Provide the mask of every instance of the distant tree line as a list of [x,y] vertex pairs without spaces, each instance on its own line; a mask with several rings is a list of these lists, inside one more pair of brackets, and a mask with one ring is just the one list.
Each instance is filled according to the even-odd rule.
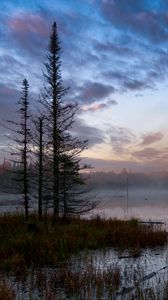
[[107,172],[95,172],[90,174],[90,179],[89,184],[92,186],[93,190],[98,189],[110,189],[114,190],[116,189],[121,191],[125,191],[126,189],[127,181],[130,188],[167,188],[168,186],[168,172],[155,172],[151,173],[135,172],[129,172],[125,169],[118,173],[113,172],[115,171]]
[[[141,172],[129,172],[124,170],[118,173],[113,172],[115,171],[103,172],[91,172],[87,175],[83,173],[79,175],[83,177],[83,182],[86,186],[86,190],[91,192],[93,195],[95,192],[95,190],[102,189],[122,190],[125,191],[128,178],[128,182],[129,188],[157,188],[157,189],[161,188],[167,189],[168,185],[168,172],[164,171],[160,172],[145,173]],[[10,169],[3,170],[3,172],[0,171],[0,192],[12,192],[10,193],[16,192],[18,187],[18,183],[13,180],[12,174],[15,174],[21,166],[18,164],[13,164]],[[69,194],[69,182],[73,179],[68,175],[72,174],[69,168],[67,173],[64,169],[64,176],[68,176],[67,184],[67,188],[64,182],[63,188],[65,189],[65,196],[66,194],[66,189]],[[47,198],[47,193],[46,196],[43,188],[43,207]],[[37,173],[37,169],[32,171],[32,167],[33,166],[29,165],[31,172]],[[76,197],[74,192],[73,197],[78,198],[78,193],[76,190]],[[43,177],[44,175],[47,183],[47,177],[44,172]],[[85,181],[84,178],[89,177],[89,180]],[[66,202],[66,196],[63,201]],[[36,182],[35,178],[33,178],[33,181]],[[78,192],[81,193],[81,188]],[[50,180],[48,177],[48,181]],[[47,187],[46,193],[48,189]]]
[[55,21],[52,26],[45,66],[43,89],[39,96],[36,112],[30,112],[30,107],[31,97],[29,91],[29,84],[27,78],[23,79],[22,85],[21,96],[18,100],[18,121],[7,121],[12,132],[12,142],[10,146],[10,152],[13,157],[13,163],[19,163],[19,168],[12,171],[15,182],[15,186],[19,187],[18,191],[23,195],[23,203],[26,221],[29,217],[30,209],[32,205],[38,207],[38,216],[41,221],[43,215],[52,212],[54,224],[58,222],[61,215],[66,219],[68,214],[80,214],[91,210],[97,203],[88,200],[83,194],[84,178],[81,170],[85,170],[88,166],[81,164],[80,153],[87,148],[87,140],[82,141],[76,137],[72,136],[71,129],[77,109],[77,104],[71,103],[65,103],[64,96],[69,90],[63,87],[61,72],[61,62],[60,57],[61,53],[61,49],[57,31],[57,26]]

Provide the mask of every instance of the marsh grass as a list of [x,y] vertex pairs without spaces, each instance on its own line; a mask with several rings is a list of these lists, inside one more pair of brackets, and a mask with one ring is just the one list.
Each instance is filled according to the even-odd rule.
[[[1,300],[21,299],[52,300],[61,300],[65,299],[78,300],[102,300],[106,299],[113,300],[119,299],[130,300],[168,300],[168,280],[163,281],[162,277],[158,277],[154,285],[148,281],[144,283],[141,281],[144,271],[139,265],[139,278],[138,276],[136,267],[132,272],[132,277],[136,276],[136,280],[134,281],[133,288],[129,288],[129,285],[124,287],[123,283],[126,282],[128,274],[123,275],[121,268],[118,264],[112,264],[105,268],[96,267],[91,264],[86,266],[80,270],[76,270],[65,264],[56,269],[46,268],[35,270],[29,270],[29,273],[23,282],[20,278],[16,280],[12,279],[10,285],[10,276],[7,281],[3,280],[3,291]],[[123,294],[119,292],[123,290]]]
[[12,286],[5,280],[0,280],[0,300],[12,300],[16,299],[16,295],[14,290]]
[[48,265],[57,265],[58,263],[67,259],[73,254],[78,254],[81,250],[92,249],[100,249],[110,247],[114,247],[118,249],[132,249],[133,256],[139,255],[141,248],[160,246],[166,244],[167,240],[167,234],[165,231],[149,226],[143,225],[138,223],[138,220],[132,220],[126,221],[110,219],[106,220],[98,217],[92,219],[68,218],[65,223],[61,218],[59,225],[53,226],[52,218],[49,216],[41,222],[37,220],[36,216],[32,214],[29,222],[34,226],[28,226],[24,222],[24,217],[20,214],[6,214],[0,216],[0,271],[3,272],[13,271],[18,276],[22,276],[26,273],[27,267],[36,267]]
[[72,270],[64,269],[62,271],[53,273],[48,282],[49,286],[49,290],[53,292],[58,288],[58,282],[64,291],[64,293],[70,297],[75,297],[75,299],[101,299],[105,295],[109,296],[106,298],[111,299],[110,295],[114,295],[115,292],[118,288],[121,282],[121,278],[120,269],[116,267],[112,267],[107,270],[103,271],[99,269],[93,268],[93,266],[87,266],[87,268],[81,272],[81,274],[73,272]]
[[[104,299],[104,295],[106,295],[107,299],[112,299],[116,291],[121,283],[121,278],[120,269],[116,266],[110,266],[107,270],[103,270],[99,268],[96,268],[89,264],[82,272],[77,272],[67,267],[63,267],[56,270],[51,270],[47,272],[44,270],[40,270],[33,272],[26,277],[24,283],[17,280],[17,284],[15,285],[16,293],[21,295],[22,299],[27,298],[28,294],[31,299],[44,299],[48,300],[61,299],[66,299],[66,295],[70,299],[75,299],[73,300],[82,299],[84,300],[89,299]],[[8,299],[7,297],[2,300]],[[11,299],[16,299],[14,298],[8,298]]]

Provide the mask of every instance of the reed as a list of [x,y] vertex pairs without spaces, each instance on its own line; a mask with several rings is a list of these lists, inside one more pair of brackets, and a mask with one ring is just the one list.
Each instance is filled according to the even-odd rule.
[[3,281],[0,281],[0,300],[14,300],[16,299],[16,295],[14,290],[10,284],[9,282],[8,284],[5,280],[1,280]]
[[58,225],[53,226],[52,218],[50,216],[42,222],[39,222],[34,215],[30,215],[30,224],[25,224],[23,215],[19,214],[0,215],[0,272],[6,272],[12,270],[18,275],[26,272],[27,265],[36,267],[41,266],[57,264],[61,261],[65,260],[73,254],[78,254],[81,250],[92,249],[99,249],[109,247],[114,247],[118,249],[130,249],[137,256],[141,248],[158,246],[167,244],[167,233],[163,230],[148,226],[139,224],[137,220],[121,221],[123,220],[111,219],[106,220],[99,217],[91,219],[70,218],[65,222],[61,219]]

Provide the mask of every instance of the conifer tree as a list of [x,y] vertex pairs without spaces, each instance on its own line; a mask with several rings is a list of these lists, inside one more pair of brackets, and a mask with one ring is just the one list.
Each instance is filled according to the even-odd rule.
[[8,121],[13,127],[9,129],[13,132],[12,139],[12,144],[10,148],[11,154],[17,157],[12,161],[19,163],[20,167],[15,174],[16,178],[15,179],[18,183],[19,187],[19,191],[23,196],[23,200],[25,215],[26,220],[28,220],[29,214],[30,187],[29,180],[30,148],[30,136],[31,136],[29,120],[30,119],[29,106],[29,85],[27,79],[23,79],[21,96],[17,103],[19,107],[18,111],[17,111],[19,118],[18,122],[12,121]]
[[[68,189],[72,191],[72,186],[79,184],[79,173],[81,169],[79,162],[78,155],[87,147],[87,141],[79,141],[78,138],[72,138],[70,131],[74,121],[74,117],[77,109],[77,104],[69,103],[65,103],[63,99],[68,90],[63,87],[61,73],[61,49],[57,31],[57,27],[56,22],[53,22],[50,38],[47,57],[47,61],[45,64],[45,70],[44,75],[45,81],[44,90],[41,96],[41,101],[47,122],[48,142],[48,157],[50,162],[51,172],[51,177],[53,196],[53,223],[58,222],[59,218],[59,214],[64,206],[64,215],[66,215],[68,210],[70,197],[67,197],[68,193]],[[71,212],[73,207],[82,204],[76,201],[71,206]],[[71,181],[67,180],[69,174],[71,177]]]
[[51,156],[52,164],[52,176],[51,178],[53,182],[53,211],[54,223],[59,220],[60,200],[60,168],[59,170],[60,162],[61,151],[63,140],[63,132],[68,129],[71,125],[76,106],[71,104],[69,105],[63,105],[62,99],[65,94],[67,90],[63,87],[62,83],[61,72],[61,63],[60,58],[61,50],[60,43],[58,38],[56,21],[54,22],[51,33],[50,38],[47,58],[47,62],[45,64],[46,72],[43,74],[46,80],[46,84],[44,92],[42,96],[42,102],[47,111],[48,119],[48,127],[49,137],[48,148],[50,149],[49,154]]
[[34,195],[37,200],[38,204],[38,217],[40,221],[42,218],[43,211],[44,187],[44,170],[45,150],[46,144],[44,139],[45,133],[45,128],[44,124],[45,122],[45,118],[44,116],[40,114],[39,116],[35,115],[32,119],[33,128],[32,139],[32,146],[33,150],[32,151],[34,160],[33,163],[33,174],[32,183]]
[[21,134],[23,137],[23,148],[21,151],[22,155],[23,171],[23,190],[24,198],[25,214],[26,220],[28,219],[29,209],[29,187],[28,168],[29,149],[30,137],[30,129],[28,125],[28,121],[30,116],[28,111],[29,105],[28,93],[29,85],[27,79],[23,79],[22,95],[19,102],[20,106],[20,112],[22,121],[20,125],[21,125]]

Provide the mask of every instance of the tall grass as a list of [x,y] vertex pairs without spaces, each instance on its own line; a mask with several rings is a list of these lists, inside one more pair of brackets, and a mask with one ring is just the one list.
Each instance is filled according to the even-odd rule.
[[[143,283],[142,280],[143,269],[139,268],[139,277],[136,269],[133,268],[131,276],[134,279],[135,275],[137,279],[133,280],[131,287],[127,282],[128,274],[122,273],[121,266],[113,264],[107,267],[96,267],[91,264],[89,264],[80,270],[76,270],[67,265],[63,265],[56,269],[47,268],[45,269],[31,270],[23,282],[21,278],[16,281],[12,277],[6,281],[5,280],[0,282],[0,300],[28,299],[45,300],[63,300],[67,299],[76,300],[102,300],[106,299],[111,300],[121,299],[126,300],[168,300],[168,282],[161,277],[158,277],[154,287],[152,282],[147,282]],[[124,286],[125,282],[127,286]]]
[[30,215],[30,224],[25,224],[23,215],[17,214],[0,215],[0,274],[2,279],[0,279],[0,300],[10,300],[17,299],[18,293],[22,295],[24,300],[25,295],[32,299],[59,300],[68,298],[73,300],[98,299],[116,299],[119,292],[122,295],[123,284],[132,282],[132,278],[134,278],[133,287],[127,289],[123,299],[133,299],[164,300],[168,299],[168,285],[165,281],[160,295],[155,288],[150,287],[143,289],[141,284],[137,284],[144,276],[140,266],[131,270],[131,275],[128,267],[124,272],[119,265],[111,265],[105,268],[96,266],[92,261],[81,264],[82,268],[74,268],[67,263],[72,254],[77,255],[81,250],[96,249],[104,249],[108,247],[113,247],[119,250],[129,249],[132,256],[137,258],[142,248],[159,246],[167,244],[167,233],[159,228],[142,224],[135,220],[124,221],[115,219],[110,219],[106,220],[99,217],[91,219],[70,218],[65,221],[61,219],[59,224],[53,226],[52,218],[49,216],[41,222],[37,220],[35,215]]
[[14,290],[11,285],[4,280],[1,280],[0,283],[0,300],[12,300],[16,299],[16,295]]
[[31,215],[30,221],[33,225],[32,228],[25,224],[23,215],[17,214],[0,215],[0,271],[4,272],[12,270],[19,276],[26,271],[27,266],[40,266],[57,264],[61,261],[66,259],[73,254],[78,254],[81,250],[90,249],[94,249],[110,247],[114,247],[120,249],[125,249],[132,248],[136,249],[136,253],[143,247],[153,247],[163,245],[167,242],[167,233],[159,229],[139,224],[137,220],[124,221],[111,219],[105,220],[98,217],[91,219],[70,218],[65,222],[60,219],[60,224],[53,226],[51,217],[50,216],[42,222],[39,222],[34,215]]

